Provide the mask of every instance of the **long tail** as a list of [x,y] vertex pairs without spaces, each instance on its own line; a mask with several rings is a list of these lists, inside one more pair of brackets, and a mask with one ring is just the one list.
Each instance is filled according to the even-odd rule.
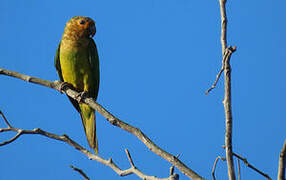
[[90,147],[93,149],[94,149],[95,154],[99,153],[98,152],[98,144],[96,134],[96,124],[95,111],[87,105],[85,104],[80,104],[81,114],[80,112],[82,121],[84,127],[86,136]]

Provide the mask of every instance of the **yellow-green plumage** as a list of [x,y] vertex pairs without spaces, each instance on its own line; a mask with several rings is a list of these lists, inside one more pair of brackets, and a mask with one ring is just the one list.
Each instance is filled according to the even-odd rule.
[[[55,58],[55,65],[59,75],[61,81],[64,81],[72,85],[80,91],[86,91],[88,95],[93,97],[96,101],[99,87],[99,60],[96,46],[92,38],[95,33],[95,25],[93,20],[87,17],[80,16],[76,16],[67,22],[63,36],[58,48],[56,57]],[[94,149],[96,155],[98,151],[98,145],[97,141],[96,134],[95,111],[87,105],[83,103],[79,103],[71,98],[69,98],[72,103],[77,110],[80,114],[87,138],[90,147]]]

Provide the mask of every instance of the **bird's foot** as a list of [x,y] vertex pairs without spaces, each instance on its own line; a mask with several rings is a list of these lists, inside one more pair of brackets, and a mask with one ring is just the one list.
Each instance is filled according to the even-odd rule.
[[88,93],[85,91],[83,91],[79,93],[76,97],[76,98],[79,102],[83,102],[83,99],[87,97],[88,97]]
[[74,87],[72,85],[66,82],[63,82],[61,83],[59,88],[61,93],[65,93],[66,88],[68,88],[72,89]]

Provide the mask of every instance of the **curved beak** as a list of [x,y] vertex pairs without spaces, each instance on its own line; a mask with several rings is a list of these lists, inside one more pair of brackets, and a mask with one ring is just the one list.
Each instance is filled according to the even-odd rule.
[[94,23],[92,23],[89,28],[89,32],[91,37],[93,37],[94,36],[96,32],[96,28]]

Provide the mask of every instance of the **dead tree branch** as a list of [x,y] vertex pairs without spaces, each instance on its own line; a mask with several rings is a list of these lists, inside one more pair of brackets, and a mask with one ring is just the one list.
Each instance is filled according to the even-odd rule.
[[3,112],[0,110],[0,113],[5,122],[9,128],[13,128],[12,127],[5,116]]
[[221,41],[222,49],[222,53],[223,55],[227,46],[227,22],[228,22],[227,18],[225,5],[227,1],[228,0],[219,0],[220,6],[221,22]]
[[[219,0],[220,7],[221,21],[221,39],[222,51],[222,55],[224,56],[226,48],[227,48],[227,21],[226,10],[225,5],[227,0]],[[218,81],[221,75],[224,70],[224,61],[222,61],[222,66],[219,72],[216,77],[216,79],[213,84],[206,92],[205,92],[207,96],[211,90],[212,91],[215,88]]]
[[218,80],[219,80],[221,75],[224,70],[224,64],[222,64],[222,66],[218,74],[217,75],[215,80],[213,84],[205,93],[207,96],[210,92],[211,91],[216,87],[216,86],[218,82]]
[[84,176],[82,177],[86,180],[90,180],[88,176],[83,172],[84,171],[71,165],[70,166],[73,170],[77,172],[82,176]]
[[285,176],[286,162],[286,141],[285,139],[284,144],[281,150],[279,158],[278,176],[277,179],[280,180],[285,180]]
[[228,174],[229,180],[235,180],[235,175],[233,159],[232,148],[232,118],[231,97],[231,73],[230,58],[232,54],[232,53],[236,51],[236,47],[228,47],[227,49],[227,21],[226,8],[225,8],[227,0],[219,0],[220,7],[221,21],[221,34],[222,56],[222,66],[217,76],[215,81],[211,87],[206,91],[206,95],[207,94],[216,87],[216,85],[218,81],[221,76],[222,72],[224,72],[225,90],[225,95],[223,103],[224,103],[225,115],[225,143],[226,157],[228,170]]
[[224,104],[225,112],[225,143],[226,157],[228,169],[228,175],[230,180],[235,180],[235,175],[233,162],[232,143],[232,116],[231,97],[231,71],[230,60],[231,54],[236,50],[231,48],[227,48],[224,55],[225,59],[224,69],[225,85],[225,95],[223,103]]
[[134,164],[130,154],[128,150],[129,149],[125,149],[125,151],[129,161],[132,168],[136,168]]
[[222,161],[225,161],[226,159],[220,156],[218,156],[215,161],[212,169],[212,176],[213,180],[216,180],[215,173],[216,166],[219,159]]
[[[36,128],[32,130],[27,130],[16,128],[12,126],[11,126],[8,121],[6,122],[7,118],[5,121],[7,125],[12,127],[5,128],[0,128],[0,133],[10,131],[14,132],[18,132],[17,133],[14,137],[9,140],[2,143],[0,143],[0,147],[8,144],[14,141],[19,137],[25,134],[41,135],[49,138],[52,139],[64,142],[68,144],[88,157],[89,159],[94,160],[107,166],[114,170],[118,175],[122,176],[126,176],[131,174],[135,174],[136,175],[142,179],[147,180],[178,180],[178,176],[177,174],[171,175],[167,178],[158,178],[154,176],[149,176],[140,171],[139,169],[134,166],[133,162],[129,153],[127,149],[128,154],[128,158],[131,164],[130,168],[125,170],[121,170],[112,160],[111,158],[107,160],[97,155],[93,154],[89,151],[81,146],[66,135],[65,134],[60,136],[43,130],[39,128]],[[72,166],[71,166],[74,170],[78,172],[87,179],[89,178],[79,169]]]
[[111,124],[120,128],[134,135],[141,141],[154,153],[160,156],[172,164],[184,174],[192,179],[197,179],[199,180],[204,179],[194,171],[188,167],[175,156],[169,153],[162,149],[158,146],[152,141],[138,128],[132,126],[122,121],[116,117],[99,104],[91,97],[81,97],[80,92],[74,91],[71,87],[67,86],[62,86],[63,82],[57,81],[53,82],[26,75],[13,71],[6,70],[4,69],[0,69],[0,74],[9,76],[13,77],[29,82],[45,86],[66,94],[70,97],[78,101],[83,102],[89,106],[94,109],[107,119]]
[[246,166],[252,169],[263,176],[269,180],[271,180],[271,179],[267,174],[262,172],[262,171],[259,170],[248,162],[246,158],[244,158],[241,156],[233,152],[233,155],[237,158],[243,161]]
[[222,66],[224,67],[225,87],[225,95],[223,103],[224,103],[225,113],[225,143],[226,157],[228,170],[228,174],[229,180],[235,180],[235,174],[233,161],[232,146],[232,118],[231,97],[231,72],[230,59],[231,55],[236,49],[236,47],[232,48],[233,47],[227,48],[227,18],[225,5],[226,5],[227,0],[219,0],[220,5],[221,23],[221,35],[222,55],[223,55]]
[[241,160],[237,159],[237,163],[238,171],[238,180],[241,180],[241,172],[240,165],[240,161]]

